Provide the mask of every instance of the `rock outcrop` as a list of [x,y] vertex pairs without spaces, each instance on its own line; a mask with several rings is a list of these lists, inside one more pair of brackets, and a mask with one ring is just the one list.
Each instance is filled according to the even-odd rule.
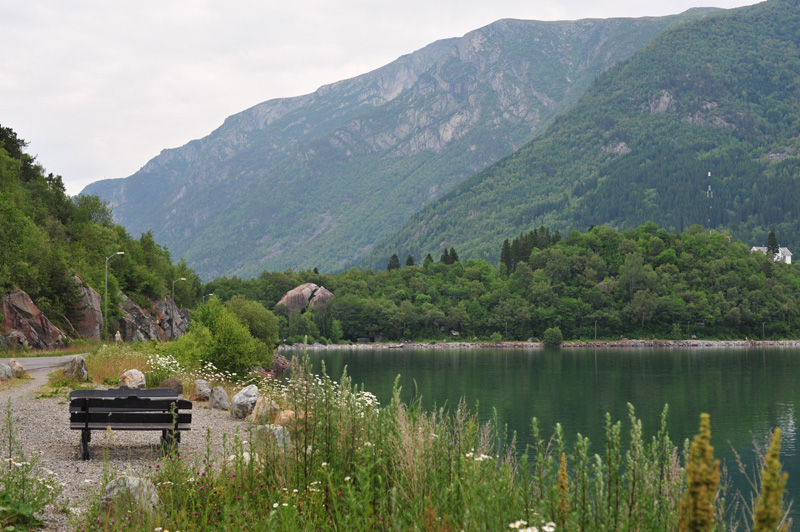
[[118,295],[122,300],[121,308],[123,312],[122,322],[120,327],[124,340],[129,341],[147,341],[151,339],[156,339],[160,341],[167,341],[169,338],[166,333],[150,314],[120,291]]
[[302,312],[308,308],[312,308],[320,310],[324,310],[327,303],[333,296],[330,291],[313,283],[305,283],[285,293],[276,305],[283,305],[288,309],[289,313],[296,311]]
[[76,313],[77,317],[72,320],[72,324],[78,334],[84,337],[97,340],[101,338],[104,323],[103,316],[102,296],[91,287],[85,284],[80,278],[76,276],[75,281],[78,286],[81,296]]
[[2,332],[5,336],[8,344],[39,349],[49,349],[64,347],[65,335],[43,315],[30,298],[24,291],[18,290],[7,295],[2,303]]

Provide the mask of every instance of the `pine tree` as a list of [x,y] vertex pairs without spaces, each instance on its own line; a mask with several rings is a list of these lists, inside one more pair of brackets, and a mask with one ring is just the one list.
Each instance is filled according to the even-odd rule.
[[449,256],[449,264],[454,264],[459,261],[459,257],[454,248],[455,247],[451,247],[450,249]]
[[779,251],[779,247],[777,239],[775,233],[772,231],[770,231],[767,241],[767,257],[774,260],[775,256]]
[[428,253],[425,258],[423,262],[423,267],[427,267],[433,264],[434,261],[430,253]]
[[508,271],[512,271],[512,259],[510,243],[507,237],[503,243],[500,256],[500,263],[505,264]]
[[400,267],[400,263],[398,255],[396,253],[391,256],[391,257],[387,265],[387,270],[392,270],[399,269]]
[[410,253],[407,257],[405,264],[407,267],[410,266],[415,266],[415,262],[413,257]]
[[440,258],[439,262],[443,264],[451,264],[450,256],[449,254],[449,250],[445,249]]

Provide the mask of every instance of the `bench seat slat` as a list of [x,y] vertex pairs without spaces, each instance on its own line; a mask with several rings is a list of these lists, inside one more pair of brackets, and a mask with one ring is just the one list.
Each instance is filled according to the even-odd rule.
[[[111,424],[96,422],[90,422],[87,427],[91,430],[105,430],[110,427],[114,430],[158,430],[160,431],[173,429],[173,423],[144,424],[140,423],[117,423]],[[76,423],[71,424],[70,428],[74,430],[84,430],[87,426],[82,422],[78,424]],[[190,424],[179,424],[176,429],[180,431],[191,431]]]
[[[104,423],[111,426],[117,423],[162,423],[173,424],[176,420],[171,413],[152,413],[130,412],[117,412],[98,415],[92,412],[88,416],[83,412],[72,413],[70,417],[71,423],[84,423],[88,420],[89,423]],[[187,413],[181,413],[177,415],[177,423],[191,423],[191,414]]]

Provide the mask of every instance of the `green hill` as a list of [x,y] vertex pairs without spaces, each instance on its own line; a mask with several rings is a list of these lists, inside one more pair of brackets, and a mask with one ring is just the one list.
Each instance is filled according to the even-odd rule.
[[800,61],[800,9],[795,1],[772,0],[758,5],[713,15],[675,27],[659,35],[638,53],[599,76],[572,110],[555,120],[545,133],[513,154],[476,175],[416,215],[402,229],[375,249],[363,264],[384,268],[391,254],[421,256],[455,246],[462,257],[481,257],[496,263],[503,238],[543,224],[562,232],[602,224],[623,228],[635,227],[651,220],[670,231],[679,232],[693,223],[724,230],[751,245],[765,245],[768,231],[776,232],[781,246],[800,247]]
[[[146,298],[156,299],[169,293],[175,279],[185,278],[186,282],[177,283],[174,288],[176,301],[182,306],[193,306],[200,298],[203,289],[199,278],[183,261],[173,264],[168,250],[155,242],[151,233],[142,234],[138,240],[131,237],[123,227],[113,223],[110,209],[96,196],[79,196],[72,200],[66,194],[61,177],[47,172],[25,151],[26,143],[10,128],[0,126],[0,295],[17,288],[25,291],[44,314],[63,330],[69,331],[66,322],[76,319],[77,305],[80,295],[76,289],[75,276],[102,294],[105,283],[105,257],[115,255],[108,274],[109,310],[110,316],[117,315],[118,291],[122,291],[136,302],[146,307]],[[122,250],[124,255],[116,256]]]

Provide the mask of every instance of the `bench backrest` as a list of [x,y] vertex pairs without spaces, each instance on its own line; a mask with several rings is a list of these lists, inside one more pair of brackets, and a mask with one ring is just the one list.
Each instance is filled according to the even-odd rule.
[[141,397],[177,397],[176,391],[168,388],[144,389],[131,388],[122,386],[118,388],[105,390],[73,390],[70,394],[70,399],[93,397],[104,397],[108,398],[119,397],[128,397],[132,396]]

